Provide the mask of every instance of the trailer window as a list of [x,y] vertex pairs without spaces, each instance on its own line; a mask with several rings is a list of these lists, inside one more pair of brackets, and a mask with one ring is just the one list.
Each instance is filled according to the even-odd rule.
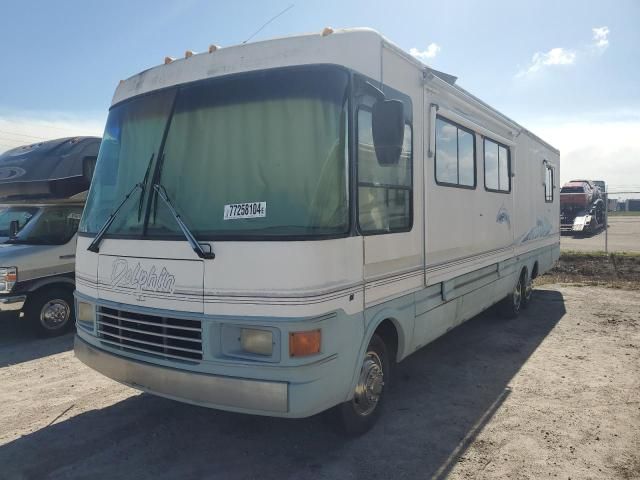
[[554,179],[553,168],[547,163],[545,163],[545,202],[549,203],[553,202],[554,194],[553,196],[554,184]]
[[510,161],[510,152],[509,148],[485,137],[484,142],[484,167],[485,189],[490,191],[506,193],[510,192],[511,188],[510,175],[511,170]]
[[473,132],[438,116],[436,122],[436,143],[435,168],[436,184],[474,189],[476,185],[475,154],[475,136]]
[[372,130],[372,116],[370,111],[364,108],[360,108],[357,119],[358,141],[358,215],[360,231],[366,234],[384,233],[410,230],[412,221],[412,131],[410,125],[405,124],[404,143],[399,162],[394,165],[380,165],[377,160],[373,145]]

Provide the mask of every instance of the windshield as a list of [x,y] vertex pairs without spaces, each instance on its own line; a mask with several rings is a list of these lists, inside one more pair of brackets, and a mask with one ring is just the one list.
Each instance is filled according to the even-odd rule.
[[82,212],[82,206],[74,205],[67,206],[56,206],[43,208],[39,214],[13,238],[8,240],[7,243],[33,244],[58,245],[66,244],[74,236],[77,231]]
[[8,207],[0,207],[0,237],[9,237],[10,233],[10,223],[15,220],[18,222],[18,232],[31,220],[38,210],[38,207],[12,206]]
[[348,232],[347,125],[347,71],[325,66],[300,69],[277,69],[223,79],[210,80],[142,97],[113,108],[110,113],[80,232],[96,233],[114,208],[135,183],[142,181],[149,166],[151,171],[144,193],[124,207],[107,233],[116,235],[181,236],[180,230],[169,209],[153,195],[152,182],[161,184],[188,227],[198,239],[333,235]]

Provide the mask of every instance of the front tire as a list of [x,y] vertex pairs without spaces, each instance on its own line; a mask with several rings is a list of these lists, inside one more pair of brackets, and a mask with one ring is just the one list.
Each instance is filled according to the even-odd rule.
[[374,334],[367,348],[360,370],[360,374],[351,400],[343,403],[334,408],[334,412],[340,430],[350,436],[360,435],[368,431],[376,422],[380,414],[385,395],[391,380],[391,361],[388,355],[388,349],[385,343],[379,335]]
[[52,337],[62,335],[71,329],[75,321],[75,315],[73,299],[71,292],[63,288],[55,287],[36,292],[28,301],[25,312],[28,321],[30,321],[38,336],[45,337]]

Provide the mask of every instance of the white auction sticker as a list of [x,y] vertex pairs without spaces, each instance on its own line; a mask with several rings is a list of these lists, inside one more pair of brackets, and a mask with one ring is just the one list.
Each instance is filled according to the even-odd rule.
[[224,220],[242,219],[266,217],[266,202],[251,202],[249,203],[229,204],[224,206]]

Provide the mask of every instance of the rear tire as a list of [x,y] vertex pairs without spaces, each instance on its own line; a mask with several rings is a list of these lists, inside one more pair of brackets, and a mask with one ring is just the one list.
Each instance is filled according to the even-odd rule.
[[533,295],[533,280],[530,275],[529,276],[526,272],[522,275],[525,277],[523,285],[522,303],[521,308],[526,309],[530,305]]
[[52,287],[35,293],[28,301],[25,310],[25,315],[27,319],[32,325],[35,330],[37,335],[43,337],[52,337],[61,335],[67,332],[73,327],[75,320],[75,315],[73,297],[72,293],[68,290],[60,287]]
[[367,432],[376,422],[381,413],[386,391],[389,387],[391,380],[391,360],[388,355],[389,350],[380,335],[374,334],[368,346],[362,363],[358,380],[352,399],[337,406],[330,412],[340,431],[348,436],[356,436]]
[[522,303],[524,288],[523,273],[518,278],[513,290],[508,296],[504,298],[500,305],[501,314],[506,318],[513,319],[517,318],[522,307]]

